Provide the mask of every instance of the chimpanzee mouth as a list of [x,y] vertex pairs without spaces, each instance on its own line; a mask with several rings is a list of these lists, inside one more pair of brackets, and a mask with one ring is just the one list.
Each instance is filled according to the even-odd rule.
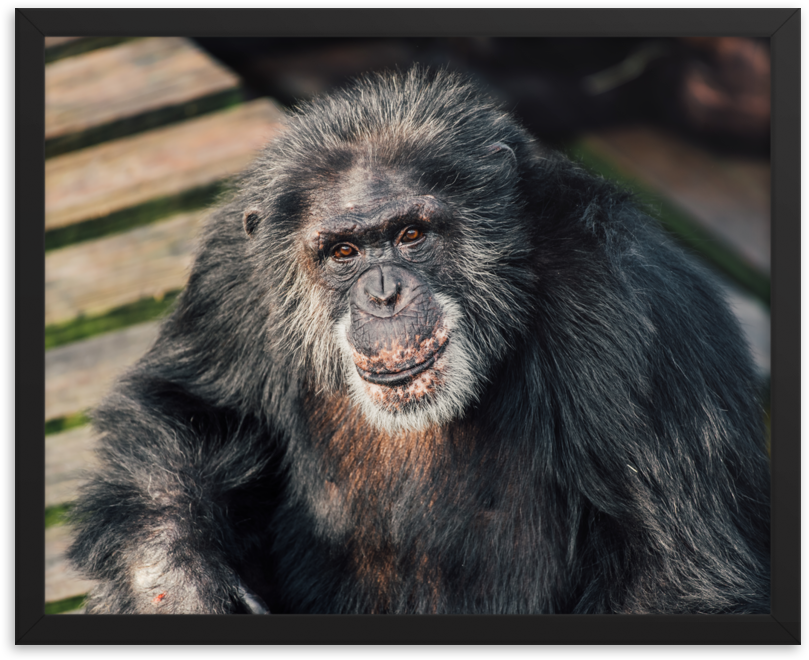
[[410,368],[395,372],[381,373],[376,373],[365,370],[355,365],[360,377],[366,381],[374,384],[392,387],[405,384],[413,380],[416,376],[434,365],[436,361],[442,354],[446,346],[446,341],[426,360]]

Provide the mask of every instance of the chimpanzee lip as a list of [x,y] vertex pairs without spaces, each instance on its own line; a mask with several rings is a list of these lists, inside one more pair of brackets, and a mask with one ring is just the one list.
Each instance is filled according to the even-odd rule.
[[410,368],[397,372],[380,374],[367,371],[355,365],[360,376],[365,380],[374,384],[389,386],[395,386],[404,384],[412,380],[415,376],[431,367],[442,353],[446,345],[446,342],[439,347],[437,351],[426,360]]

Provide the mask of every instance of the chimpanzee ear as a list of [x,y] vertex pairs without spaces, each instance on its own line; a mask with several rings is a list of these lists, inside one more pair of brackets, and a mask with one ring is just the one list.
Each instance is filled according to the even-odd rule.
[[243,224],[246,233],[251,239],[261,220],[261,210],[252,207],[245,210],[243,214]]
[[494,154],[500,154],[509,159],[511,165],[517,167],[517,159],[516,154],[513,148],[503,142],[497,142],[489,145],[489,151]]

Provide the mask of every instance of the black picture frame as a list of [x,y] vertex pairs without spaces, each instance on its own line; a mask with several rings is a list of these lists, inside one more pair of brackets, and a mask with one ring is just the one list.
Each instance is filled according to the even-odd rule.
[[[345,10],[17,9],[16,18],[16,350],[19,357],[16,378],[16,573],[26,579],[17,580],[15,638],[18,644],[107,643],[394,643],[601,644],[605,643],[800,644],[800,137],[800,13],[797,9],[531,10]],[[42,423],[44,406],[44,36],[94,36],[436,36],[578,36],[745,36],[770,38],[772,62],[772,408],[772,607],[770,615],[679,616],[407,616],[385,617],[295,615],[261,617],[137,616],[89,617],[43,614],[44,572],[44,448]]]

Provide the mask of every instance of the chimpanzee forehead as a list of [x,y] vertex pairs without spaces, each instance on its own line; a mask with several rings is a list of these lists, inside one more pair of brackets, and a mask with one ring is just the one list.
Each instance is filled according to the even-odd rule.
[[354,167],[343,174],[335,190],[334,203],[345,210],[370,211],[375,207],[395,199],[410,196],[416,193],[406,173],[402,171],[396,172],[386,169],[375,169],[369,166]]
[[388,205],[395,201],[418,196],[420,192],[406,173],[401,171],[395,172],[385,168],[375,168],[365,165],[352,167],[331,180],[325,181],[310,193],[309,216],[316,219],[334,218],[345,215],[356,215],[362,218],[371,218]]

